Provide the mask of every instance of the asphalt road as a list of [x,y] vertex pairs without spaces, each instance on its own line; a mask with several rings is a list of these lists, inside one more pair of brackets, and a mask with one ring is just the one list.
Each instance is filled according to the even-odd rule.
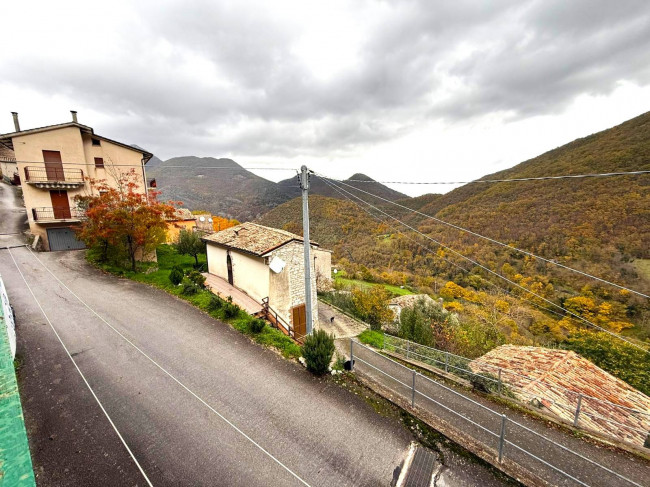
[[0,182],[0,248],[7,246],[22,245],[24,241],[21,234],[26,228],[27,217],[16,187],[9,186]]
[[[86,265],[80,252],[34,254],[22,247],[11,252],[40,305],[153,485],[304,485],[301,480],[310,485],[387,485],[406,452],[411,436],[398,424],[378,416],[366,403],[330,382],[311,377],[301,367],[249,342],[246,338],[180,300],[174,299],[159,290],[101,274]],[[0,258],[0,269],[18,312],[19,334],[38,343],[46,353],[61,347],[51,329],[38,314],[39,309],[5,249]],[[102,422],[101,412],[83,387],[70,359],[59,351],[52,367],[39,372],[46,375],[60,369],[60,393],[53,395],[54,418],[76,414],[81,400],[97,422]],[[118,462],[112,459],[116,433],[103,432],[114,439],[98,461],[107,461],[132,484],[146,485],[141,475],[128,464],[122,451]],[[56,484],[76,467],[73,463],[57,467],[51,483]],[[21,340],[25,361],[31,361],[33,351]],[[77,429],[78,435],[94,434],[91,425]],[[54,275],[94,310],[96,315],[79,301]],[[76,450],[68,435],[63,449]],[[63,441],[55,436],[50,442]],[[50,274],[38,259],[54,273]],[[50,484],[44,477],[42,485]]]
[[[186,303],[154,288],[100,273],[85,263],[82,252],[32,253],[28,248],[0,249],[0,270],[17,313],[18,352],[24,364],[19,374],[21,393],[38,485],[147,485],[148,481],[155,485],[389,485],[394,471],[405,456],[412,437],[398,422],[378,416],[366,402],[331,382],[310,376],[300,365],[285,360]],[[0,216],[4,229],[9,219],[20,220],[8,225],[19,230],[23,214],[16,212],[17,199],[7,197],[7,186],[0,185],[2,193]],[[96,401],[78,371],[83,374],[97,397]],[[115,430],[100,407],[97,399],[115,425]],[[118,431],[133,454],[121,443]],[[68,356],[55,331],[75,361]]]

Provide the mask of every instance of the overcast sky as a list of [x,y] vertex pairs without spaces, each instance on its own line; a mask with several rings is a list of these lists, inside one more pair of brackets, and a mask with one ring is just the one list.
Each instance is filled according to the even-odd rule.
[[[302,164],[339,178],[361,171],[378,180],[466,180],[503,169],[575,139],[612,126],[650,110],[650,3],[645,0],[441,1],[217,1],[40,1],[22,1],[2,4],[2,54],[0,58],[0,133],[14,131],[10,111],[19,111],[22,129],[67,121],[70,108],[79,111],[79,121],[95,128],[96,133],[147,148],[163,159],[185,155],[229,157],[243,165],[297,168]],[[409,194],[452,189],[448,187],[392,186]],[[270,179],[290,177],[291,173],[257,172]]]

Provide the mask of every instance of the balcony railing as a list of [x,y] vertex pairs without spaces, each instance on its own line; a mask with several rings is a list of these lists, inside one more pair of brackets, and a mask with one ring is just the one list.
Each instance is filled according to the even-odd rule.
[[82,210],[77,208],[61,207],[39,207],[37,208],[32,208],[32,214],[34,221],[40,222],[55,221],[60,221],[64,220],[71,221],[78,221],[85,217],[85,212]]
[[82,169],[66,169],[59,167],[47,167],[29,166],[25,168],[25,181],[30,184],[46,189],[57,188],[72,188],[84,185],[84,175]]

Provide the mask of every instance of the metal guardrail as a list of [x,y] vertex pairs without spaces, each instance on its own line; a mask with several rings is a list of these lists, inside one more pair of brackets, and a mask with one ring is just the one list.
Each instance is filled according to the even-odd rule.
[[[574,427],[595,431],[638,448],[643,445],[645,439],[650,433],[650,412],[641,411],[555,385],[546,383],[538,379],[488,364],[481,365],[494,370],[493,376],[473,372],[469,366],[471,359],[389,335],[384,336],[384,350],[392,352],[405,358],[422,362],[468,380],[476,379],[494,384],[497,394],[501,395],[505,388],[520,398],[523,402],[530,403],[534,401],[548,404],[547,412],[561,419],[572,421]],[[508,376],[534,383],[543,384],[552,389],[559,390],[572,398],[562,402],[530,392],[507,381]],[[601,404],[621,412],[618,416],[626,418],[628,424],[596,413],[594,404]],[[614,434],[601,430],[596,430],[592,427],[584,426],[585,418],[595,424],[604,422],[613,425]],[[551,406],[564,412],[564,418],[551,408]],[[648,428],[639,428],[645,424]],[[630,437],[636,440],[631,442]]]
[[[541,479],[554,485],[580,485],[590,487],[596,485],[610,486],[614,485],[643,486],[639,483],[587,457],[480,403],[393,360],[362,344],[351,339],[349,344],[353,372],[366,367],[370,370],[362,373],[385,385],[382,378],[390,383],[387,387],[410,403],[413,408],[419,407],[431,412],[444,421],[458,427],[452,420],[461,418],[467,426],[461,427],[463,434],[468,435],[484,449],[493,452],[498,463],[502,463],[507,459],[523,467]],[[533,448],[522,445],[526,439]],[[373,378],[373,371],[381,374]]]
[[84,183],[84,177],[82,169],[66,169],[59,167],[47,167],[27,166],[25,169],[26,182],[35,182],[42,183],[51,182]]
[[85,217],[85,212],[82,210],[77,208],[63,207],[37,207],[32,209],[32,214],[34,221],[47,221],[70,220],[79,220]]

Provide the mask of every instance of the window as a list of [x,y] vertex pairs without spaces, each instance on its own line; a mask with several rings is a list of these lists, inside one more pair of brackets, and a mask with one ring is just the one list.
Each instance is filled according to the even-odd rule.
[[103,158],[99,157],[95,157],[94,160],[96,169],[97,168],[102,168],[104,167],[104,163]]
[[91,139],[92,141],[92,145],[95,146],[100,146],[101,144],[100,140],[95,138]]

